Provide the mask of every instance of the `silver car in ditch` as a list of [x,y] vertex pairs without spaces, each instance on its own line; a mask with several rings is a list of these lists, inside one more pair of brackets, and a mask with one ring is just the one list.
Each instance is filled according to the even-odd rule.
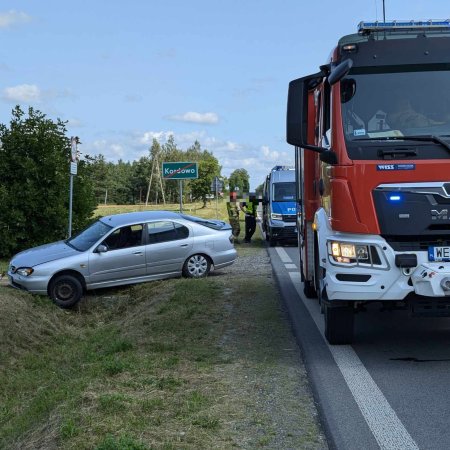
[[10,285],[37,294],[49,295],[58,306],[65,308],[71,307],[79,301],[85,291],[100,288],[131,284],[183,275],[192,278],[205,277],[209,272],[232,264],[238,256],[234,247],[230,224],[221,221],[206,219],[165,211],[148,211],[113,215],[101,218],[79,234],[67,240],[44,245],[24,251],[14,256],[9,265],[8,274]]

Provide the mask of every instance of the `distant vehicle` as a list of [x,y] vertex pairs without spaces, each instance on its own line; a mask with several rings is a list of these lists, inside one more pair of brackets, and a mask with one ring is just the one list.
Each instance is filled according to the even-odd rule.
[[218,269],[232,264],[238,256],[234,247],[230,224],[221,221],[205,219],[166,211],[147,211],[106,216],[100,219],[79,234],[67,240],[44,245],[24,251],[14,256],[9,265],[8,274],[10,285],[36,294],[47,295],[59,306],[63,308],[71,307],[79,301],[85,291],[100,288],[131,284],[183,275],[192,278],[206,277],[212,268]]
[[266,178],[263,190],[263,211],[262,226],[267,240],[271,246],[275,246],[279,241],[297,241],[297,230],[295,168],[288,166],[275,166]]

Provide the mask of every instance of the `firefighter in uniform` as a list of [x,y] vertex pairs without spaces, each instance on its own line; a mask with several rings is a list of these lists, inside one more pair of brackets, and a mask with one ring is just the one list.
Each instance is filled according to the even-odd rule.
[[236,197],[236,192],[230,192],[230,200],[227,204],[227,210],[228,214],[229,222],[232,228],[232,233],[235,238],[238,243],[237,239],[240,233],[239,210],[239,208]]
[[251,242],[251,239],[256,229],[256,224],[257,210],[258,202],[255,194],[250,194],[248,202],[243,203],[241,208],[245,214],[245,233],[244,242],[249,243]]

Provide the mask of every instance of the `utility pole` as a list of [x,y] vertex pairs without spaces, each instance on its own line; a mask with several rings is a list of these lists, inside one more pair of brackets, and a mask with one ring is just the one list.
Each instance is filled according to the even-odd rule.
[[78,149],[79,137],[71,137],[71,148],[70,171],[69,196],[69,204],[68,237],[70,238],[72,234],[72,225],[73,193],[73,179],[77,174],[78,153]]
[[384,24],[386,22],[385,9],[385,0],[383,0],[383,20]]
[[148,206],[149,195],[150,193],[153,175],[156,166],[157,176],[158,176],[164,205],[165,205],[165,197],[164,190],[161,173],[159,166],[159,160],[158,155],[157,153],[153,155],[152,164],[151,174],[150,176],[146,197],[145,206]]

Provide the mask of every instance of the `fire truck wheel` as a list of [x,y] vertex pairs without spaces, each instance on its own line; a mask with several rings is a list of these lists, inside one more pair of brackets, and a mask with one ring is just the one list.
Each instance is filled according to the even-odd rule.
[[310,299],[316,298],[317,296],[315,286],[313,281],[311,281],[305,280],[304,283],[303,291],[305,296]]
[[338,345],[351,344],[353,339],[353,333],[354,313],[351,306],[332,306],[328,301],[323,302],[324,306],[325,328],[325,336],[330,345]]

